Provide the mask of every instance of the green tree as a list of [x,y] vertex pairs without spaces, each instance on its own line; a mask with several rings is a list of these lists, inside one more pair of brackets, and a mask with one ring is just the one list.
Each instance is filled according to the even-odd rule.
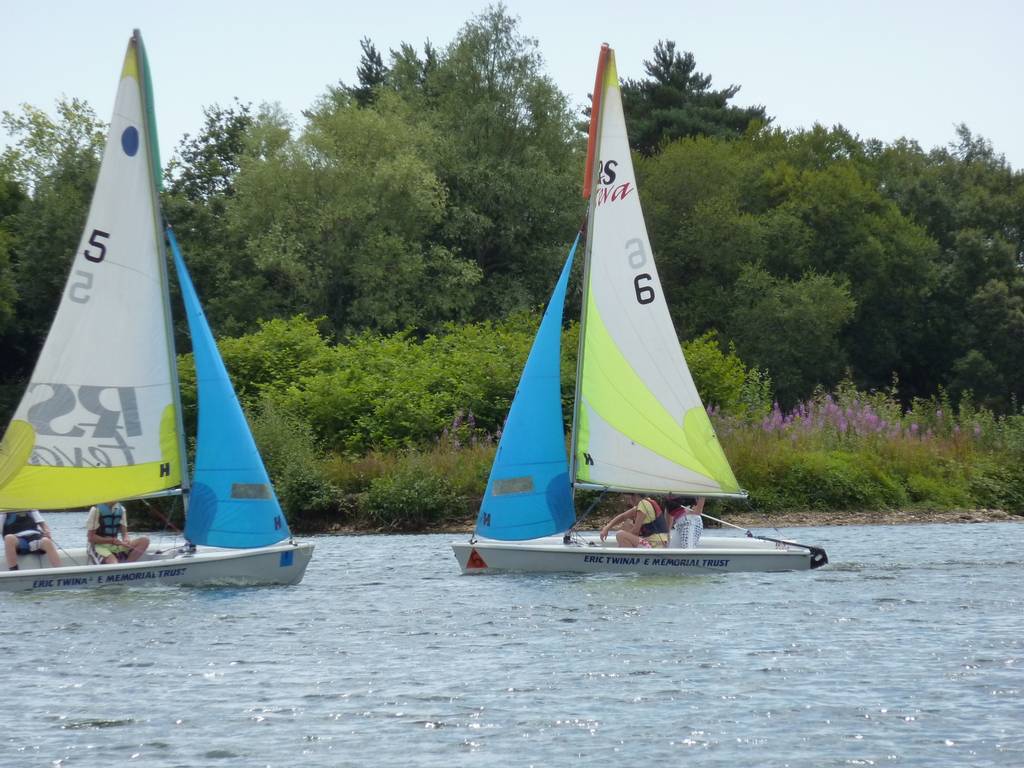
[[631,147],[644,155],[652,155],[664,144],[683,137],[707,136],[742,137],[752,124],[767,125],[773,119],[766,115],[765,106],[739,107],[729,104],[741,88],[735,84],[720,90],[711,89],[712,77],[697,71],[695,58],[691,52],[678,52],[674,41],[659,41],[654,47],[652,59],[643,61],[648,78],[643,80],[625,80],[622,85],[623,103]]
[[[211,325],[220,333],[237,333],[251,328],[252,307],[264,304],[263,297],[272,288],[247,269],[248,260],[244,258],[245,239],[225,224],[228,203],[235,196],[235,181],[255,122],[250,105],[237,102],[229,107],[212,106],[204,108],[204,125],[196,136],[185,135],[167,166],[164,199],[164,214],[174,228]],[[180,344],[186,345],[184,322],[179,324]]]
[[429,239],[443,217],[447,195],[430,162],[440,139],[398,97],[382,93],[372,109],[363,109],[335,89],[307,114],[308,125],[298,138],[274,133],[252,146],[244,158],[236,183],[237,192],[228,205],[228,225],[245,240],[243,270],[271,287],[250,310],[252,319],[288,315],[301,311],[326,317],[333,331],[344,333],[366,328],[389,332],[406,326],[429,327],[442,321],[465,316],[481,274],[473,263]]
[[773,277],[758,267],[750,265],[744,268],[736,285],[727,327],[741,356],[755,365],[771,372],[779,402],[785,407],[791,406],[819,385],[831,387],[842,377],[845,361],[839,336],[854,315],[855,304],[845,280],[810,272],[797,281]]
[[447,204],[433,236],[437,244],[476,263],[485,277],[475,294],[475,316],[496,317],[515,309],[532,308],[544,301],[585,208],[578,195],[582,143],[574,128],[568,101],[547,75],[535,40],[521,34],[518,21],[499,3],[465,24],[454,41],[435,56],[419,59],[408,44],[393,53],[390,81],[393,87],[444,140],[436,147],[435,168],[447,192]]
[[0,162],[0,348],[2,348],[4,336],[11,328],[15,314],[17,291],[11,255],[14,245],[14,236],[10,229],[10,217],[16,213],[27,197],[20,184],[10,177],[8,169]]
[[349,92],[359,106],[364,107],[370,106],[376,100],[376,90],[386,82],[387,70],[380,54],[369,38],[365,37],[360,42],[362,53],[357,72],[359,86],[349,89]]
[[81,233],[94,187],[106,129],[86,103],[76,99],[57,101],[56,118],[33,106],[23,105],[20,113],[4,112],[0,121],[13,141],[0,158],[7,190],[12,183],[20,190],[9,195],[4,206],[8,212],[0,224],[6,235],[0,235],[10,263],[7,281],[0,269],[0,284],[6,282],[9,296],[12,276],[17,322],[4,339],[4,378],[17,381],[27,376],[42,344],[55,312]]

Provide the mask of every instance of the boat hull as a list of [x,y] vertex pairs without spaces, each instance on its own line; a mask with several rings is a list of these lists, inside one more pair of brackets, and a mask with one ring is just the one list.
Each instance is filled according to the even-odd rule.
[[100,588],[119,585],[140,586],[170,585],[183,586],[248,586],[297,584],[301,581],[313,552],[314,544],[306,542],[295,543],[283,542],[269,546],[243,550],[201,546],[190,552],[184,547],[158,554],[153,553],[136,562],[107,565],[89,565],[84,549],[62,552],[62,559],[66,564],[58,568],[48,567],[45,558],[34,555],[19,556],[19,571],[0,571],[0,592],[27,592]]
[[823,550],[814,547],[819,557],[808,548],[789,543],[779,543],[758,539],[731,537],[704,537],[696,549],[622,548],[600,541],[597,536],[577,537],[566,545],[559,536],[523,542],[508,542],[485,540],[452,543],[453,551],[464,574],[473,574],[514,571],[525,572],[643,573],[681,575],[698,575],[741,572],[776,572],[806,570],[824,565],[828,561]]

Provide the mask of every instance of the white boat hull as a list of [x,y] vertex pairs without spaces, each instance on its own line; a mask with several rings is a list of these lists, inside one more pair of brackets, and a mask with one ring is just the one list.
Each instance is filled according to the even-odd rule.
[[149,553],[137,562],[106,565],[89,565],[84,548],[60,552],[63,564],[60,568],[49,567],[45,557],[34,555],[19,555],[19,571],[0,571],[0,592],[16,592],[85,589],[117,585],[146,586],[162,585],[203,586],[231,585],[244,586],[297,584],[301,581],[312,555],[314,544],[306,542],[297,543],[283,542],[271,546],[249,549],[231,549],[201,546],[190,552],[182,547],[158,554]]
[[753,538],[704,536],[696,549],[624,548],[601,541],[596,535],[576,536],[568,545],[559,536],[522,542],[510,542],[481,539],[474,542],[453,542],[452,547],[463,573],[468,574],[512,571],[529,572],[616,572],[689,575],[742,572],[778,572],[812,569],[828,563],[823,549]]

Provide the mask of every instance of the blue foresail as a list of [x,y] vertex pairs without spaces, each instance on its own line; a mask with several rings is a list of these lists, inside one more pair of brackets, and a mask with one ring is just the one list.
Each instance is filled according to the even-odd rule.
[[571,265],[579,239],[577,235],[546,309],[525,366],[503,430],[476,525],[478,535],[501,540],[526,540],[565,531],[573,524],[575,517],[569,474],[561,404],[560,359],[563,307]]
[[204,314],[172,231],[168,227],[167,235],[172,251],[191,335],[197,382],[198,430],[194,472],[184,536],[192,543],[235,548],[252,548],[276,543],[291,536],[289,529]]

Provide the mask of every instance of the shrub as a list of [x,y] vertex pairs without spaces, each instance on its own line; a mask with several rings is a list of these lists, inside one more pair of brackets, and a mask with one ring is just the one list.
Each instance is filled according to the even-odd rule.
[[1009,464],[994,457],[976,462],[969,470],[969,483],[972,496],[978,506],[990,508],[1000,508],[1015,512],[1024,512],[1024,473],[1018,464]]
[[283,509],[292,527],[300,529],[320,521],[338,511],[338,494],[328,479],[321,455],[309,426],[276,408],[267,400],[263,400],[257,414],[250,419],[252,431]]
[[717,408],[727,413],[743,417],[764,415],[771,407],[771,382],[766,373],[755,368],[748,370],[736,353],[734,344],[730,344],[728,353],[722,352],[716,331],[709,331],[701,336],[683,344],[684,354],[698,391],[705,406]]
[[919,506],[931,507],[944,509],[966,507],[971,505],[970,491],[961,478],[953,478],[941,476],[917,474],[911,474],[906,481],[907,489],[910,500]]
[[451,518],[463,515],[464,503],[444,477],[427,471],[420,462],[410,462],[389,474],[373,479],[360,504],[363,518],[371,527],[388,531],[422,531]]

